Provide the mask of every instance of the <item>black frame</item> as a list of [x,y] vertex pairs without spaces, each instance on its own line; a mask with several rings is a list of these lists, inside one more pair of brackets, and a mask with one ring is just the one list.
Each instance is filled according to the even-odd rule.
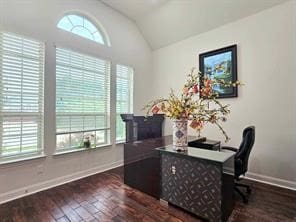
[[[202,87],[203,81],[204,63],[204,59],[211,56],[227,52],[231,52],[231,56],[232,60],[231,62],[232,72],[232,82],[236,82],[237,80],[237,44],[225,47],[211,51],[199,54],[199,69],[202,73],[202,75],[200,78],[201,87]],[[231,98],[236,97],[238,96],[238,92],[237,87],[232,87],[232,93],[222,93],[224,94],[219,93],[219,97],[217,98]]]

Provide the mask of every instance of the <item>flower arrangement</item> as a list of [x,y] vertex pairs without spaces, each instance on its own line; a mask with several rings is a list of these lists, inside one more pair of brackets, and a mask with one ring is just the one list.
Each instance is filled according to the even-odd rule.
[[92,134],[90,135],[88,135],[83,138],[83,147],[86,148],[91,148],[92,143],[91,145],[91,139],[94,139],[95,136]]
[[186,83],[183,87],[181,95],[178,97],[172,89],[168,98],[162,98],[154,100],[147,104],[143,109],[147,111],[147,116],[149,113],[158,114],[163,114],[167,117],[174,120],[179,120],[183,119],[191,121],[190,127],[196,130],[199,138],[202,129],[208,123],[216,125],[223,134],[226,142],[230,139],[220,123],[227,121],[227,116],[230,112],[229,105],[224,105],[217,100],[218,94],[213,89],[215,85],[218,85],[226,87],[234,87],[242,85],[239,81],[235,82],[227,82],[223,80],[212,79],[208,76],[203,76],[201,85],[199,81],[201,76],[201,72],[197,72],[195,68],[193,68],[188,76]]

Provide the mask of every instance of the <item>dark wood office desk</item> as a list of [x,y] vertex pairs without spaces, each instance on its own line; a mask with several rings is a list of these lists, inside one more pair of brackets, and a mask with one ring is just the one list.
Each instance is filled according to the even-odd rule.
[[160,151],[161,161],[161,198],[168,202],[184,209],[198,216],[214,222],[227,221],[233,209],[234,205],[233,191],[234,191],[234,152],[220,152],[211,150],[188,147],[187,152],[177,152],[172,145],[171,145],[156,149]]
[[[152,196],[158,199],[163,199],[186,210],[213,221],[222,221],[229,216],[233,208],[232,195],[234,178],[233,180],[233,159],[227,163],[232,163],[232,167],[227,165],[213,161],[210,159],[212,155],[217,157],[221,156],[218,151],[214,151],[204,150],[205,151],[214,153],[208,153],[209,160],[202,160],[202,158],[192,157],[183,153],[170,153],[166,147],[172,147],[172,136],[164,136],[164,137],[148,139],[126,143],[124,145],[124,182],[128,185]],[[167,179],[163,171],[172,172],[172,166],[176,167],[178,175],[188,176],[185,172],[192,172],[191,166],[196,166],[196,175],[203,176],[198,179],[204,178],[203,172],[207,174],[214,170],[215,174],[211,175],[211,172],[207,178],[207,179],[211,179],[211,183],[215,183],[212,187],[207,184],[205,185],[204,180],[202,185],[205,192],[211,192],[209,189],[215,187],[219,192],[214,195],[218,197],[211,200],[215,202],[216,206],[213,210],[218,212],[215,214],[202,214],[196,211],[199,207],[199,203],[191,200],[192,204],[197,208],[188,209],[188,207],[180,206],[181,200],[187,196],[178,195],[175,200],[171,199],[168,193],[165,192],[165,186],[163,182]],[[171,187],[170,190],[180,191],[179,186],[184,182],[184,177],[180,180],[177,178],[182,178],[173,176],[175,183],[178,187]],[[199,179],[190,185],[194,187],[194,193],[199,190]],[[202,154],[204,149],[193,148],[189,148],[189,153],[192,153],[191,149],[201,150]],[[192,141],[196,139],[195,137],[189,137],[189,141]],[[189,165],[190,161],[200,165]],[[203,165],[202,172],[197,170]],[[213,217],[219,217],[219,220],[213,220]],[[207,209],[208,204],[204,204],[204,209]],[[164,158],[169,159],[169,161],[164,161]],[[177,161],[175,165],[174,161]]]
[[130,142],[124,144],[124,183],[128,185],[152,196],[159,199],[161,190],[160,185],[160,157],[159,152],[154,149],[172,144],[172,136],[165,136],[161,137]]
[[[171,145],[173,140],[171,136],[164,136],[162,137],[154,138],[135,141],[128,142],[124,144],[124,182],[128,185],[152,196],[159,199],[161,190],[160,185],[160,157],[159,152],[154,149],[169,145]],[[189,137],[188,140],[192,141],[196,140],[196,137]]]

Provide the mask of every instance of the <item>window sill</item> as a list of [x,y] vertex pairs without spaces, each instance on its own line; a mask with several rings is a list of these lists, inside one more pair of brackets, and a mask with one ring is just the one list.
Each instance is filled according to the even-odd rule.
[[67,154],[81,152],[86,151],[90,151],[88,152],[95,150],[97,150],[103,148],[108,148],[112,146],[112,144],[105,144],[107,145],[98,146],[94,148],[83,148],[77,149],[65,150],[55,151],[57,152],[53,155],[56,156]]
[[118,140],[117,142],[116,140],[116,145],[123,145],[125,142],[125,140]]
[[8,157],[1,160],[0,161],[0,166],[10,164],[19,163],[23,162],[37,159],[44,158],[46,157],[46,155],[42,153],[43,154],[39,154],[26,156],[12,158],[12,157],[10,158]]

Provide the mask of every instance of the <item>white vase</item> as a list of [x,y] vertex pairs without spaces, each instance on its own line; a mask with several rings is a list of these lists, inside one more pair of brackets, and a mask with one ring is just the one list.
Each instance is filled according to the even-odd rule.
[[176,149],[177,150],[186,150],[188,145],[187,136],[187,130],[188,120],[186,119],[176,119],[178,120],[173,120],[173,145]]

